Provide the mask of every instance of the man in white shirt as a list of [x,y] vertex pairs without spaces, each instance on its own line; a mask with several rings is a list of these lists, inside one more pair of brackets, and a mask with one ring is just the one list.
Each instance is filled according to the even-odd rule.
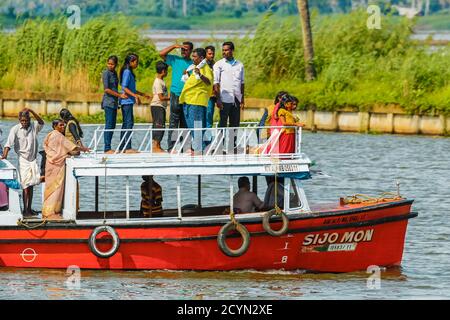
[[240,123],[240,111],[245,107],[244,96],[244,67],[242,63],[234,58],[234,44],[231,42],[225,42],[222,46],[223,59],[217,61],[214,65],[214,92],[217,98],[217,105],[220,110],[220,118],[219,127],[239,127]]
[[255,208],[259,210],[263,208],[264,203],[258,197],[255,193],[250,191],[250,182],[248,177],[239,177],[238,183],[239,191],[234,195],[233,200],[233,207],[240,210],[240,213],[251,213],[255,212]]
[[[20,182],[23,189],[23,198],[24,208],[23,213],[24,217],[29,217],[36,214],[32,211],[31,207],[33,195],[33,186],[40,183],[40,171],[37,163],[38,145],[37,135],[42,129],[44,125],[44,122],[41,117],[31,109],[26,109],[26,108],[19,113],[19,124],[11,128],[7,141],[4,147],[4,152],[0,159],[6,159],[11,148],[13,147],[18,156],[19,164]],[[31,122],[30,113],[33,115],[36,120],[35,122]]]

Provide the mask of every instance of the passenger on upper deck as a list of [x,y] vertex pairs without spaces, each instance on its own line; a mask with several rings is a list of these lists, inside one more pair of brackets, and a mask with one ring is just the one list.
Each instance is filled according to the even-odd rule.
[[[305,125],[299,121],[299,118],[292,113],[296,106],[295,102],[299,100],[292,96],[284,96],[279,105],[279,109],[275,108],[273,114],[274,117],[278,117],[280,121],[283,126],[303,127]],[[285,128],[282,132],[279,139],[279,153],[295,153],[296,142],[295,129],[293,128]]]
[[[133,129],[134,125],[134,103],[140,105],[141,103],[140,97],[145,97],[151,99],[151,96],[145,93],[138,91],[136,87],[136,77],[134,71],[139,65],[139,57],[135,54],[129,54],[125,59],[124,63],[120,71],[120,80],[122,91],[121,93],[125,93],[128,97],[124,99],[120,97],[119,102],[121,108],[123,121],[121,129]],[[120,137],[121,141],[120,150],[124,150],[124,153],[137,153],[138,151],[132,148],[132,132],[129,130],[122,130]]]
[[[184,82],[181,80],[184,72],[192,63],[191,56],[194,46],[192,42],[186,41],[181,45],[175,44],[163,49],[159,53],[160,57],[170,66],[172,67],[172,77],[170,91],[170,105],[169,128],[186,128],[185,116],[183,112],[183,105],[178,101],[184,86]],[[168,138],[168,151],[171,151],[177,139],[178,133],[175,131],[169,131]],[[177,48],[181,49],[181,56],[168,54]]]
[[46,155],[45,178],[46,184],[44,194],[44,200],[42,212],[43,219],[57,220],[62,218],[61,212],[64,192],[65,172],[65,159],[71,155],[78,155],[80,151],[87,152],[89,149],[82,146],[78,146],[64,136],[65,124],[63,120],[59,119],[53,121],[52,126],[54,130],[47,135],[44,141],[44,148]]
[[83,138],[83,132],[80,125],[78,121],[71,113],[68,109],[63,108],[62,110],[61,108],[60,115],[61,119],[65,122],[65,131],[64,133],[65,137],[75,144],[84,147],[81,138]]
[[[20,183],[22,184],[23,192],[23,205],[24,203],[23,216],[28,216],[37,215],[32,209],[33,186],[40,183],[39,167],[37,163],[38,143],[37,136],[44,126],[44,122],[40,116],[37,113],[30,109],[24,108],[19,114],[19,123],[11,129],[6,143],[4,149],[1,159],[7,159],[8,154],[10,149],[13,147],[19,158],[19,163]],[[31,122],[30,113],[33,115],[36,120],[35,122]]]
[[256,209],[261,210],[264,204],[258,197],[255,193],[250,191],[250,182],[248,177],[240,177],[238,180],[239,191],[234,195],[233,200],[233,208],[238,209],[242,213],[252,213],[256,211]]
[[153,179],[153,176],[142,176],[144,181],[141,185],[141,194],[142,198],[141,203],[141,213],[146,217],[161,217],[163,212],[162,211],[162,200],[163,202],[162,193],[162,189],[160,185]]
[[[118,87],[119,83],[119,80],[116,68],[118,64],[118,57],[114,55],[108,58],[107,63],[107,68],[103,71],[102,76],[102,80],[104,88],[104,93],[101,106],[105,113],[105,130],[114,130],[116,127],[118,104],[119,98],[126,99],[129,97],[124,93],[119,93]],[[111,148],[111,142],[113,135],[114,131],[108,131],[104,133],[104,142],[105,146],[104,149],[105,153],[111,154],[115,152]]]
[[[165,81],[164,80],[168,73],[168,65],[162,61],[158,61],[156,64],[156,72],[157,74],[153,84],[153,97],[150,105],[153,123],[153,128],[160,129],[165,129],[166,118],[167,102],[170,101]],[[154,132],[153,137],[153,141],[152,152],[165,152],[161,147],[161,142],[164,135],[164,130],[159,130]]]
[[[197,128],[205,128],[206,124],[206,111],[211,94],[212,91],[213,73],[206,60],[206,51],[202,48],[196,48],[192,55],[193,63],[185,72],[183,79],[186,81],[179,99],[179,103],[184,103],[183,110],[188,128],[192,129]],[[192,152],[202,153],[205,144],[203,137],[204,133],[203,130],[191,130],[192,142]]]

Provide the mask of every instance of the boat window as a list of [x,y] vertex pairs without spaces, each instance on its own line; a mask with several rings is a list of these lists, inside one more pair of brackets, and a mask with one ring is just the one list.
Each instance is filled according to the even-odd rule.
[[298,191],[296,181],[295,179],[290,179],[289,198],[289,207],[290,209],[294,209],[302,207],[301,198]]
[[[105,210],[108,218],[142,218],[141,209],[142,194],[141,193],[141,187],[144,182],[143,176],[108,176],[105,184],[105,177],[78,177],[78,184],[79,188],[78,197],[78,210],[77,219],[86,219],[103,218]],[[162,208],[164,215],[171,216],[176,214],[177,203],[176,192],[176,177],[154,176],[154,180],[161,186],[162,194]]]

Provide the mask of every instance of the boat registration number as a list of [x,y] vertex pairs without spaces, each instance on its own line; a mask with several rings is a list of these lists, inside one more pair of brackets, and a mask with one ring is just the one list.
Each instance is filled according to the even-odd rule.
[[328,247],[328,252],[333,251],[353,251],[356,249],[357,243],[349,243],[345,244],[330,244]]
[[297,172],[301,171],[301,167],[299,165],[291,164],[273,164],[269,165],[266,165],[265,167],[265,171],[268,172]]

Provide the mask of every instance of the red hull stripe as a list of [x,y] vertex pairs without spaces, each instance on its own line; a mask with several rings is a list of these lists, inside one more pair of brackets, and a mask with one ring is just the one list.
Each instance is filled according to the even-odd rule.
[[[310,216],[306,216],[303,214],[297,214],[289,215],[290,221],[301,220],[320,219],[330,217],[337,217],[352,214],[357,214],[370,211],[396,207],[412,204],[414,200],[401,200],[403,201],[385,203],[372,206],[359,207],[350,209],[324,212],[320,212],[320,215]],[[229,217],[224,215],[224,220],[212,222],[208,221],[180,221],[178,219],[176,224],[168,223],[166,220],[164,223],[156,225],[156,224],[139,223],[127,225],[122,225],[118,228],[124,229],[147,228],[181,228],[205,226],[221,226],[225,223],[229,222]],[[62,222],[60,223],[50,222],[44,226],[32,229],[35,230],[62,229],[84,229],[98,226],[98,224],[92,225],[78,225],[73,222],[72,223]],[[258,217],[246,218],[244,217],[238,221],[245,224],[257,223],[261,223],[262,218]],[[0,226],[0,230],[27,230],[25,227],[17,226]],[[274,218],[274,221],[281,220],[280,218]],[[38,221],[37,224],[42,222]]]
[[[304,228],[292,229],[287,232],[292,233],[301,233],[340,229],[353,228],[357,227],[357,228],[373,226],[377,225],[405,220],[417,217],[418,213],[417,212],[413,212],[406,215],[387,217],[365,221],[345,224],[340,225],[326,226]],[[180,238],[135,238],[121,239],[120,241],[124,243],[136,243],[143,242],[147,243],[154,242],[166,242],[189,241],[209,240],[213,240],[217,238],[216,234],[211,236],[190,237]],[[0,239],[0,244],[23,243],[87,243],[89,239]],[[250,232],[251,236],[266,236],[267,232]],[[240,235],[230,235],[229,238],[238,237]],[[108,242],[108,240],[103,240],[99,239],[98,242]],[[121,227],[117,227],[117,229],[121,229]]]

